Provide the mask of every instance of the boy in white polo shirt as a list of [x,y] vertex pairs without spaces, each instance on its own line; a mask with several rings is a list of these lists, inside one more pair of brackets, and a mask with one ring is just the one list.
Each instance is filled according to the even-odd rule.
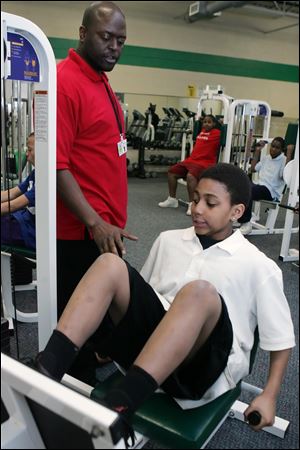
[[100,356],[109,356],[128,372],[119,387],[109,392],[105,400],[106,405],[119,412],[122,417],[129,421],[133,413],[159,386],[170,395],[184,408],[192,408],[210,401],[232,388],[248,373],[250,352],[254,342],[254,331],[258,326],[261,348],[270,352],[270,367],[268,379],[263,393],[252,401],[245,414],[257,410],[261,416],[261,422],[253,428],[257,430],[274,423],[276,400],[288,361],[290,350],[295,344],[293,326],[288,305],[283,290],[281,271],[276,264],[245,239],[239,230],[233,232],[232,223],[242,216],[250,196],[250,184],[247,175],[237,167],[229,164],[218,164],[203,172],[195,191],[192,212],[193,227],[183,230],[174,230],[161,233],[155,242],[140,274],[118,256],[106,253],[100,256],[77,286],[44,351],[37,356],[36,365],[38,370],[59,380],[76,357],[78,350],[94,332]]

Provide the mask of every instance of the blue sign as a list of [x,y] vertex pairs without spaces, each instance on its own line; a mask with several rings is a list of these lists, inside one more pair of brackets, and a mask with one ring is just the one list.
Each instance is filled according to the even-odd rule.
[[40,72],[39,61],[36,53],[31,43],[25,38],[19,34],[7,32],[7,36],[8,40],[8,46],[11,48],[8,52],[8,63],[10,66],[10,74],[7,79],[23,81],[36,82],[40,82]]

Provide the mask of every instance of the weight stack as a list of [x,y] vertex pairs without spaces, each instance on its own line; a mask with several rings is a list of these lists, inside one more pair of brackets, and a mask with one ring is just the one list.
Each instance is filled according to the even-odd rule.
[[1,352],[6,353],[4,354],[10,355],[10,339],[9,328],[9,324],[8,320],[1,317]]

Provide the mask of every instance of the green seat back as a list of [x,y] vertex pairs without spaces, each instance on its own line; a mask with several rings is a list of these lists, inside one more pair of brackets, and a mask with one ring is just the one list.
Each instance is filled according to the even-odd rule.
[[289,123],[287,129],[285,136],[285,141],[286,145],[291,145],[289,144],[295,145],[296,143],[298,128],[298,123]]

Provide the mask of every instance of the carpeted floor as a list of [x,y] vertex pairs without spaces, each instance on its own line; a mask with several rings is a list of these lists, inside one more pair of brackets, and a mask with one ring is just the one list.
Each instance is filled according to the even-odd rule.
[[[137,269],[141,268],[154,240],[160,232],[167,229],[185,228],[191,225],[191,218],[186,216],[184,206],[177,209],[162,209],[157,206],[158,202],[164,200],[167,196],[167,182],[164,175],[154,179],[145,179],[129,178],[129,204],[127,229],[140,238],[138,242],[126,242],[127,253],[126,258]],[[277,415],[289,421],[290,425],[284,440],[264,432],[256,433],[244,424],[228,418],[210,442],[207,448],[216,449],[240,449],[244,448],[269,449],[299,449],[299,353],[298,346],[293,349],[287,372],[282,387],[277,407]],[[298,266],[290,262],[284,263],[278,260],[281,246],[282,235],[266,235],[262,236],[249,236],[249,240],[256,245],[279,265],[283,272],[285,291],[291,310],[298,343],[299,331],[299,302],[298,298],[299,288],[299,279]],[[19,358],[23,359],[34,356],[38,352],[37,335],[37,326],[33,324],[26,324],[18,323],[15,335],[11,339],[11,352],[15,357],[18,351]],[[253,371],[246,381],[257,386],[262,387],[265,381],[268,367],[268,358],[262,351],[258,351]],[[35,309],[36,301],[30,292],[17,293],[17,302],[21,309],[30,311]],[[187,196],[185,187],[179,184],[178,197],[186,200]],[[298,233],[291,237],[291,247],[298,248]],[[99,377],[106,376],[106,372],[110,372],[111,368],[107,366],[99,371]],[[158,444],[151,441],[144,448],[163,448]],[[281,210],[278,223],[283,226],[285,210]],[[16,343],[16,334],[18,334],[18,347]],[[299,216],[295,216],[295,224]],[[248,401],[247,397],[241,400]]]

